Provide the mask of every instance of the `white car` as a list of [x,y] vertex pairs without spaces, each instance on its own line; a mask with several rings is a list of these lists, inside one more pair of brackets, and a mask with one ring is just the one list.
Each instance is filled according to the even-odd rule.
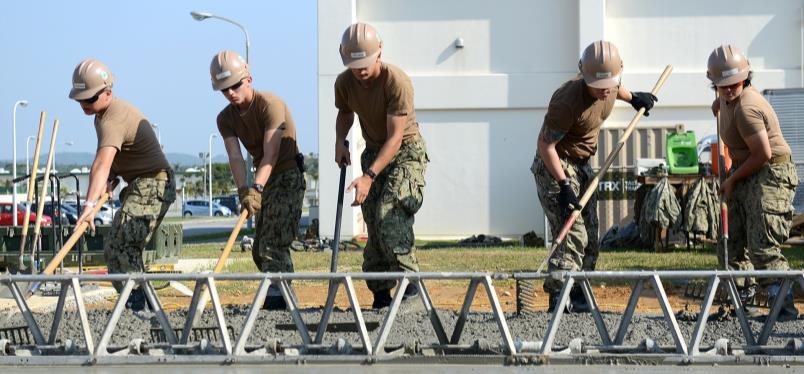
[[[112,208],[108,203],[103,205],[96,215],[93,220],[96,225],[111,225],[113,219]],[[75,201],[67,201],[63,204],[66,204],[74,208],[76,208],[77,205]],[[86,202],[82,199],[81,203],[82,205]]]
[[[182,211],[184,216],[209,216],[209,203],[205,200],[189,200],[184,203]],[[228,208],[213,201],[212,206],[212,212],[214,216],[232,216],[232,211]]]

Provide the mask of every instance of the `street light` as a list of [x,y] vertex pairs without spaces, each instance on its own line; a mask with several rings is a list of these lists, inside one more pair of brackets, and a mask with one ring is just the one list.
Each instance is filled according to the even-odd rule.
[[17,106],[25,107],[29,104],[27,100],[20,100],[16,101],[13,107],[12,136],[12,149],[13,154],[12,175],[12,217],[12,222],[13,226],[17,226],[18,222],[17,211],[17,189],[16,185],[13,181],[17,178],[17,172],[16,170],[17,164],[16,131],[16,112]]
[[194,20],[199,21],[203,21],[207,19],[212,18],[218,19],[232,24],[236,26],[242,30],[245,35],[246,57],[246,63],[249,63],[249,58],[250,40],[249,35],[247,31],[244,26],[237,22],[231,19],[215,15],[209,12],[205,12],[191,11],[190,14]]
[[29,148],[30,142],[31,140],[35,140],[37,138],[34,136],[28,136],[26,139],[26,174],[30,175],[30,159]]
[[208,183],[209,193],[208,197],[209,211],[209,216],[213,216],[212,207],[212,143],[213,139],[218,137],[218,135],[212,132],[209,137],[209,151],[208,155],[209,159]]
[[[249,64],[249,58],[250,40],[249,35],[245,27],[241,24],[231,19],[215,15],[209,12],[190,11],[190,14],[195,21],[203,21],[210,18],[215,18],[227,22],[236,26],[242,30],[245,36],[246,58],[246,63]],[[253,183],[253,176],[251,167],[252,163],[252,159],[251,155],[247,153],[246,166],[246,170],[247,184],[250,185]],[[253,218],[249,217],[247,227],[250,229],[253,225]]]

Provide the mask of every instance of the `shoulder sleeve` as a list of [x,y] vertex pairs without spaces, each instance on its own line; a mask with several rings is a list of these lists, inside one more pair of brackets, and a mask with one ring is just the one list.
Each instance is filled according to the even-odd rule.
[[389,76],[386,88],[386,114],[394,116],[403,116],[413,112],[413,104],[414,96],[412,83],[406,75],[396,73],[394,74],[389,74]]
[[347,99],[346,85],[347,83],[342,73],[337,78],[334,86],[335,94],[335,104],[336,108],[342,111],[352,111],[348,104],[348,97]]
[[566,104],[558,102],[551,102],[548,107],[547,113],[545,114],[544,121],[544,126],[551,129],[567,132],[571,129],[575,121],[573,117],[571,109]]
[[286,107],[284,101],[276,99],[278,100],[271,100],[269,104],[261,112],[263,118],[262,120],[265,125],[265,129],[267,130],[280,128],[284,130],[286,120],[285,115]]
[[751,105],[749,106],[741,106],[736,114],[735,119],[738,131],[743,138],[757,133],[763,130],[766,130],[766,118],[764,112],[757,106]]
[[226,110],[224,109],[218,114],[217,119],[217,124],[218,130],[221,135],[224,139],[233,137],[237,137],[233,130],[230,122],[226,114]]
[[97,127],[98,149],[105,147],[113,147],[120,151],[125,140],[126,134],[123,126],[115,125],[116,121],[114,116],[110,116],[100,120]]

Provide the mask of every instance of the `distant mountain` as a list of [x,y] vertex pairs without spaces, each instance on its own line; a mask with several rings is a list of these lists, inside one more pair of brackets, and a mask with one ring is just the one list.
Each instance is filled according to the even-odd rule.
[[[60,152],[55,154],[57,165],[84,166],[90,166],[94,160],[95,154],[88,152]],[[188,167],[201,165],[202,161],[197,155],[193,155],[182,153],[173,153],[167,152],[166,156],[171,166],[179,165],[184,168]],[[227,163],[228,159],[226,155],[213,155],[213,163]],[[11,164],[11,160],[0,160],[0,166]],[[43,154],[40,159],[40,164],[44,164],[48,154]],[[18,160],[18,165],[25,165],[25,157]]]

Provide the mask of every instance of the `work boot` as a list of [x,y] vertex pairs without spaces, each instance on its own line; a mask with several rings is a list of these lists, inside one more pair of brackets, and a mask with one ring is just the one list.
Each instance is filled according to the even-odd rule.
[[372,307],[374,309],[380,309],[385,308],[390,306],[392,299],[390,289],[383,289],[385,290],[373,291],[373,298],[374,296]]
[[280,310],[286,310],[287,306],[286,302],[280,291],[278,286],[270,285],[268,291],[267,296],[263,304],[262,309],[271,311]]
[[569,309],[571,313],[589,313],[591,310],[590,306],[589,306],[581,288],[577,285],[572,288],[570,295],[570,307]]
[[[791,321],[798,319],[798,311],[794,304],[793,293],[793,286],[791,285],[786,295],[783,296],[784,300],[778,315],[777,320],[779,322]],[[781,282],[778,282],[768,287],[769,304],[771,307],[774,305],[776,297],[780,297]]]
[[756,307],[756,285],[752,284],[739,290],[739,295],[744,312],[747,318],[758,318],[763,316],[758,307]]
[[133,312],[134,316],[143,321],[149,321],[156,316],[151,310],[153,309],[147,299],[143,290],[139,288],[132,290],[126,302],[125,306]]
[[147,299],[143,290],[139,288],[132,290],[126,302],[125,307],[135,312],[145,310],[146,308],[146,299]]
[[408,284],[403,294],[403,301],[410,300],[408,299],[414,298],[419,295],[420,290],[416,284]]

